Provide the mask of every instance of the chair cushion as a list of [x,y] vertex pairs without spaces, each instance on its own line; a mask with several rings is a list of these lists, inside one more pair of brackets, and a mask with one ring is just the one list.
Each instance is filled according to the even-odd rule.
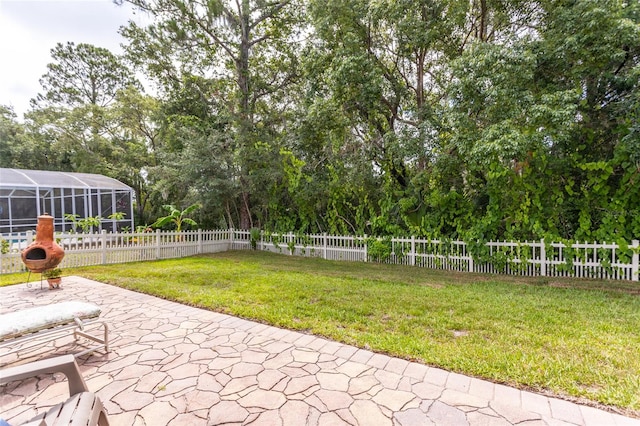
[[99,316],[101,311],[98,306],[90,303],[75,301],[69,301],[36,307],[8,313],[0,315],[0,341],[10,339],[49,328],[70,323],[76,319],[84,319],[95,318]]

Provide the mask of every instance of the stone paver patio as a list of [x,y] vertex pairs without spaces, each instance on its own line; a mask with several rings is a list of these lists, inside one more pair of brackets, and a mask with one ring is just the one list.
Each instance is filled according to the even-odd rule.
[[[20,285],[0,288],[0,313],[67,300],[84,300],[100,305],[111,328],[111,352],[105,355],[99,352],[79,358],[78,362],[88,385],[104,402],[111,425],[323,425],[525,425],[640,425],[640,421],[601,410],[453,373],[312,336],[183,305],[77,277],[66,277],[60,290],[41,290],[38,283],[31,287]],[[0,415],[16,424],[67,398],[66,382],[61,374],[13,383],[0,388]],[[13,364],[78,351],[70,336],[45,345],[32,352],[2,356],[2,364]]]

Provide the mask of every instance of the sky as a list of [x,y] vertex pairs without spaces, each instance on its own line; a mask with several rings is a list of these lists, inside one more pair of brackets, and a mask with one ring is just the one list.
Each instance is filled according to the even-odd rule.
[[51,62],[51,49],[59,42],[87,43],[108,49],[116,54],[123,53],[120,44],[125,41],[118,33],[119,27],[125,25],[131,19],[140,20],[140,13],[135,14],[130,5],[117,6],[110,0],[0,0],[0,105],[12,106],[19,119],[28,110],[30,99],[35,97],[41,89],[39,79],[47,72],[46,65]]

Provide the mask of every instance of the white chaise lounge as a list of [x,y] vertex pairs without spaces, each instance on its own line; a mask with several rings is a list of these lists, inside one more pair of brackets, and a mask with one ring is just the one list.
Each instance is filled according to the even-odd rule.
[[[76,301],[69,301],[30,308],[0,315],[0,357],[36,346],[59,338],[63,336],[73,334],[76,340],[81,336],[97,344],[92,346],[74,355],[79,356],[102,349],[106,352],[109,352],[108,329],[107,323],[99,318],[101,311],[100,307],[91,303]],[[102,333],[94,334],[89,334],[89,328],[96,329],[102,327]]]

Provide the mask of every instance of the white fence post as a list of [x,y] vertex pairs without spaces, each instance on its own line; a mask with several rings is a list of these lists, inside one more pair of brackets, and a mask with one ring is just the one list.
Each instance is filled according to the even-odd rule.
[[202,254],[203,252],[203,236],[202,229],[199,228],[197,232],[198,243],[197,248],[197,252],[198,254]]
[[156,229],[156,259],[160,259],[161,251],[161,233],[160,229]]
[[233,250],[234,246],[235,232],[233,228],[230,228],[229,231],[229,250]]
[[546,249],[544,239],[543,237],[540,241],[540,276],[544,276],[543,277],[547,275],[546,264]]
[[368,262],[368,247],[367,238],[367,234],[364,234],[364,262]]
[[415,266],[416,262],[416,258],[415,241],[415,236],[412,235],[411,240],[411,266]]
[[326,232],[324,233],[323,234],[323,259],[327,260],[327,236]]
[[[289,252],[290,255],[293,256],[295,252],[295,243],[293,234],[290,231],[287,235],[287,248]],[[293,246],[293,250],[290,249],[291,246]],[[290,244],[293,242],[293,245]]]
[[632,263],[631,280],[636,281],[640,281],[640,254],[639,252],[640,248],[640,244],[639,240],[633,240],[632,243],[633,254],[632,257]]
[[466,242],[463,242],[465,249],[466,254],[468,258],[468,272],[474,272],[474,259],[472,254],[470,253],[468,245],[467,246]]
[[25,247],[29,246],[33,241],[33,231],[30,230],[26,232],[26,243]]
[[100,241],[101,241],[102,262],[103,265],[107,263],[107,235],[107,231],[103,229],[101,232],[101,237]]

